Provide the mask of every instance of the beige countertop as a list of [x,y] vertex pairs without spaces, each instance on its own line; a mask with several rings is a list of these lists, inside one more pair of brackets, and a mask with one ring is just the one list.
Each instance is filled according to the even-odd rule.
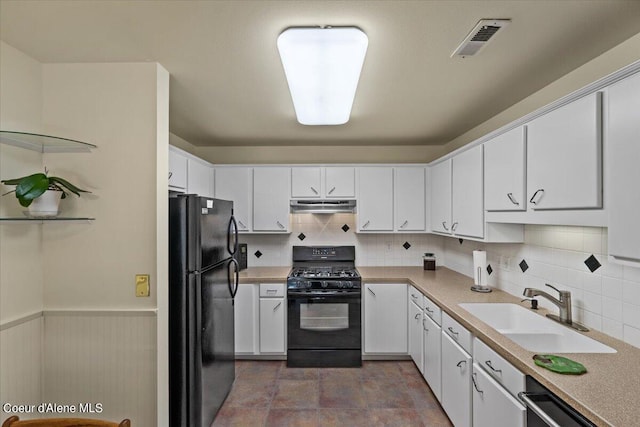
[[[597,331],[591,331],[584,334],[617,350],[616,354],[570,353],[563,355],[581,363],[589,370],[582,376],[561,375],[536,366],[532,359],[534,352],[527,351],[458,306],[459,303],[476,302],[491,302],[516,303],[528,308],[528,302],[521,303],[519,298],[497,289],[487,294],[471,292],[472,279],[441,266],[435,271],[425,271],[420,267],[358,267],[364,283],[410,283],[435,302],[446,312],[521,371],[532,376],[597,425],[624,427],[640,425],[640,349]],[[284,282],[291,267],[262,267],[245,269],[239,276],[242,283]],[[539,314],[544,314],[547,310],[541,309]]]

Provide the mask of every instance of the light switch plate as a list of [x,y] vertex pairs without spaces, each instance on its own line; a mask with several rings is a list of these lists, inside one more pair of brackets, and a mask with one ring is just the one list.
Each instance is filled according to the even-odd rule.
[[135,276],[136,292],[136,297],[150,297],[150,276],[147,274],[138,274]]

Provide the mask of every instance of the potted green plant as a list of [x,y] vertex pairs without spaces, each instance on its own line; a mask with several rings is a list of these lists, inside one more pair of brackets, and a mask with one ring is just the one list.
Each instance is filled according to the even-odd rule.
[[19,178],[3,180],[1,182],[6,185],[16,185],[15,189],[4,194],[15,193],[20,205],[29,209],[29,216],[38,217],[52,217],[57,215],[60,200],[66,198],[71,192],[79,197],[81,192],[88,193],[90,192],[82,189],[61,178],[48,175],[48,171],[45,167],[45,172],[30,175]]

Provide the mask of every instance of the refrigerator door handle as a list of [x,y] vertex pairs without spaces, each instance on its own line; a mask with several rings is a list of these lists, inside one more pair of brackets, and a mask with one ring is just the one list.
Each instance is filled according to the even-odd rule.
[[[227,247],[229,254],[233,256],[237,252],[238,246],[238,228],[236,220],[233,214],[230,219],[228,228],[227,237]],[[233,238],[233,244],[231,243]]]
[[[239,281],[239,265],[237,261],[233,258],[231,258],[228,265],[228,272],[229,270],[228,279],[228,286],[231,297],[234,299],[236,295],[238,289]],[[232,274],[231,268],[232,264],[234,266],[234,270]]]

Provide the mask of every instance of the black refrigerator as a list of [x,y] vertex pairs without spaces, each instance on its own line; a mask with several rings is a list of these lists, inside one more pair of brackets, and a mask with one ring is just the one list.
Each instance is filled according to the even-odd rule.
[[233,202],[190,195],[178,195],[169,199],[169,406],[171,427],[210,427],[217,413],[228,394],[235,378],[234,351],[234,307],[233,302],[238,286],[238,265],[233,256],[237,250],[237,227],[233,214]]

